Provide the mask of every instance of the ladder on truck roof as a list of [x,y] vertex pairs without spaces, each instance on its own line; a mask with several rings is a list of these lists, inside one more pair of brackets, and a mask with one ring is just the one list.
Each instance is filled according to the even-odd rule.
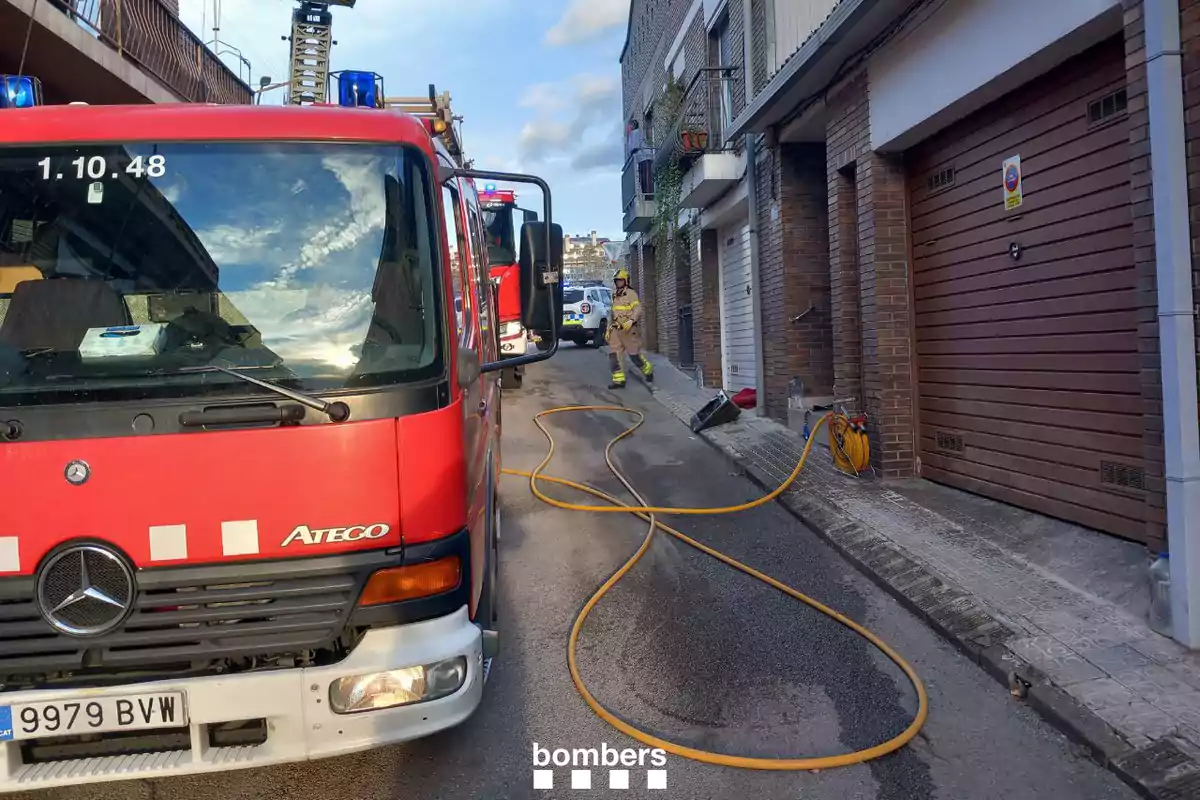
[[291,63],[288,84],[289,88],[288,103],[295,105],[309,105],[323,102],[326,98],[329,74],[330,52],[333,42],[331,34],[332,16],[329,6],[353,8],[357,0],[297,0],[298,6],[293,12],[291,36],[283,37],[291,42]]
[[465,166],[460,136],[455,127],[455,122],[461,121],[462,117],[457,117],[451,112],[449,92],[437,93],[435,85],[430,83],[427,97],[387,97],[384,102],[385,108],[409,114],[422,119],[439,119],[445,122],[445,130],[441,135],[441,139],[450,155],[461,168]]

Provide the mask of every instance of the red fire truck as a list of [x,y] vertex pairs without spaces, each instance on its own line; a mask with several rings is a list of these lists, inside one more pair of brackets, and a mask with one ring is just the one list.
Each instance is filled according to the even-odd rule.
[[550,357],[554,349],[501,362],[476,180],[530,183],[544,193],[543,221],[522,225],[518,263],[522,326],[555,328],[561,310],[561,229],[552,223],[549,188],[537,177],[462,169],[447,108],[421,116],[385,109],[371,73],[352,73],[351,107],[182,106],[37,106],[36,80],[0,75],[0,258],[0,483],[8,500],[0,511],[0,792],[261,766],[347,753],[420,737],[465,721],[476,709],[498,640],[496,620],[500,399],[494,372]]
[[[527,330],[521,323],[521,288],[516,235],[524,222],[537,221],[537,212],[517,206],[516,194],[513,190],[497,189],[496,184],[486,183],[479,195],[484,217],[488,261],[498,297],[501,351],[501,358],[515,358],[526,354],[534,343],[532,339],[536,336],[538,344],[546,340],[540,333]],[[523,367],[517,367],[502,371],[502,386],[509,388],[519,387],[523,376]]]

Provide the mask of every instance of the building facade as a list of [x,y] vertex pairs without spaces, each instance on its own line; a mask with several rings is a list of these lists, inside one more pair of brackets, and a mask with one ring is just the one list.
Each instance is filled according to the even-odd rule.
[[564,277],[566,281],[607,280],[611,278],[611,260],[606,247],[611,243],[608,238],[598,237],[595,230],[588,235],[564,236]]
[[[14,0],[0,0],[0,74],[23,73],[40,78],[46,103],[59,104],[76,101],[100,104],[196,102],[247,104],[253,101],[252,89],[180,21],[178,0]],[[281,30],[289,23],[286,11],[280,17]]]
[[[696,0],[634,0],[623,66],[627,121],[644,109],[670,66],[671,43],[680,39],[730,75],[731,120],[720,120],[720,147],[753,165],[739,180],[699,193],[698,208],[677,209],[669,170],[656,157],[655,185],[625,202],[629,261],[657,308],[657,348],[677,362],[687,362],[681,340],[720,342],[721,364],[702,364],[705,385],[758,390],[760,412],[787,421],[790,408],[838,402],[867,414],[875,469],[885,478],[923,477],[1169,551],[1183,639],[1200,646],[1200,458],[1197,432],[1195,307],[1199,299],[1192,219],[1200,216],[1200,142],[1200,86],[1190,54],[1200,51],[1200,2],[1193,0]],[[706,154],[685,162],[685,188],[726,173],[706,166]],[[731,229],[717,212],[745,188],[744,216]],[[727,20],[740,47],[720,44],[719,20]],[[682,297],[692,304],[690,316],[678,313]]]

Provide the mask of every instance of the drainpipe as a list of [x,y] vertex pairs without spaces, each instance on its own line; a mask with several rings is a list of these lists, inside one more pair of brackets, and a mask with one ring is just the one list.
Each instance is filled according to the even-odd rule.
[[746,138],[747,179],[747,190],[749,205],[750,259],[752,305],[752,321],[756,344],[756,412],[762,416],[766,416],[766,400],[761,295],[759,250],[757,175],[757,149],[760,138],[758,134],[748,134]]
[[1185,142],[1179,0],[1144,0],[1144,17],[1156,258],[1159,336],[1162,378],[1167,521],[1171,571],[1173,637],[1190,648],[1200,648],[1200,424],[1197,417],[1197,367]]

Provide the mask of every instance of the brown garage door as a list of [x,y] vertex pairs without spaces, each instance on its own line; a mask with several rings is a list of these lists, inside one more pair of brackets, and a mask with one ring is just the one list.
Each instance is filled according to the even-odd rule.
[[[909,155],[922,474],[931,479],[1130,538],[1143,538],[1142,422],[1130,200],[1129,131],[1125,115],[1124,43],[1115,39],[1087,52],[917,146]],[[1005,212],[1001,164],[1019,154],[1023,173],[1023,204]]]

